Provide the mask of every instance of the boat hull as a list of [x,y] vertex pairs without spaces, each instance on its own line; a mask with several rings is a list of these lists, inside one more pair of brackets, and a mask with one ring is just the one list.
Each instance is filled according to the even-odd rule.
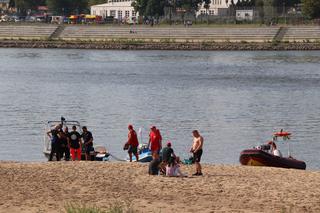
[[[88,160],[93,161],[108,161],[109,159],[109,155],[108,153],[102,154],[95,153],[91,153],[90,155],[90,159]],[[44,151],[43,153],[48,160],[50,156],[50,151]],[[85,154],[83,151],[81,154],[81,160],[85,160]],[[53,157],[53,161],[57,161],[56,156],[54,153]],[[71,158],[70,159],[71,161]]]
[[[139,158],[138,162],[143,162],[143,163],[147,162],[151,162],[152,160],[152,152],[150,151],[146,151],[148,152],[144,152],[139,154]],[[136,158],[133,154],[132,159],[132,161],[136,161]],[[127,161],[130,161],[129,157],[128,156]]]
[[263,166],[278,167],[285,168],[302,169],[306,169],[306,165],[305,162],[301,161],[291,158],[287,158],[276,156],[273,155],[264,151],[257,149],[249,149],[241,152],[239,160],[242,165],[255,166]]

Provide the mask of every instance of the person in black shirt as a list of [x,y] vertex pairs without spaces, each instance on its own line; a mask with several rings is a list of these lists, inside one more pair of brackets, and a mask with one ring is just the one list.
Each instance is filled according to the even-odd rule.
[[93,137],[91,132],[87,130],[87,128],[88,127],[84,126],[82,128],[83,131],[82,136],[85,149],[85,159],[88,160],[90,159],[90,152],[94,150],[93,147]]
[[73,125],[72,130],[69,134],[70,145],[70,149],[72,160],[75,161],[77,157],[77,160],[81,160],[81,135],[76,130],[76,126],[74,126]]
[[162,149],[162,161],[160,165],[159,165],[161,173],[165,174],[165,169],[167,165],[173,163],[175,161],[176,157],[172,148],[171,142],[168,141],[166,147]]
[[63,133],[62,130],[59,134],[61,144],[60,142],[60,157],[62,158],[64,155],[64,159],[67,161],[71,160],[70,159],[70,155],[69,134],[68,128],[67,126],[65,127]]
[[60,142],[59,133],[61,130],[62,126],[63,125],[59,124],[55,126],[55,128],[47,132],[48,137],[51,139],[51,150],[48,161],[52,161],[54,155],[55,153],[57,161],[60,161]]
[[165,163],[169,163],[173,162],[176,157],[172,148],[171,147],[171,142],[167,142],[167,146],[166,147],[162,149],[162,161]]

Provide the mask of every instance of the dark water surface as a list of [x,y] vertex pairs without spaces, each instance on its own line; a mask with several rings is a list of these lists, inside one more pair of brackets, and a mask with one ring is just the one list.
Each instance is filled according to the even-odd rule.
[[[116,51],[92,50],[19,49],[0,49],[0,160],[39,161],[46,160],[42,154],[44,131],[46,121],[59,119],[62,114],[68,119],[79,120],[91,130],[94,135],[94,143],[106,145],[111,153],[123,159],[126,155],[122,148],[127,136],[127,125],[131,122],[136,128],[143,127],[143,140],[147,140],[148,128],[152,125],[159,126],[165,141],[170,140],[178,154],[188,158],[188,151],[192,141],[191,131],[198,128],[205,138],[205,152],[203,158],[204,162],[219,164],[239,164],[238,160],[240,151],[267,141],[271,138],[272,132],[283,128],[293,133],[292,143],[293,157],[306,161],[308,169],[319,169],[320,131],[320,51],[306,52],[236,52],[220,51],[216,52],[194,51]],[[286,146],[279,143],[282,152],[286,155]]]

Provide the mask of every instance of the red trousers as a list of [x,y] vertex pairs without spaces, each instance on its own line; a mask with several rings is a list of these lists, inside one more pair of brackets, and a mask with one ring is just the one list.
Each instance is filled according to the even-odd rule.
[[81,160],[81,148],[76,149],[72,148],[70,148],[70,152],[72,157],[73,162],[76,158],[76,156],[78,160]]

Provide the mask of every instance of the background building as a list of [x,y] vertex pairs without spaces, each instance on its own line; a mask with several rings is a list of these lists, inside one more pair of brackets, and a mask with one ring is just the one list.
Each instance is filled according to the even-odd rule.
[[253,21],[254,14],[254,10],[236,10],[236,20],[239,21]]
[[107,2],[108,3],[91,6],[91,15],[98,15],[103,17],[104,18],[108,16],[112,16],[116,19],[121,20],[125,20],[130,17],[136,17],[137,15],[134,10],[134,9],[131,5],[134,0],[106,0]]
[[[231,0],[211,0],[211,3],[209,8],[207,11],[204,7],[204,5],[203,4],[197,13],[197,15],[204,15],[207,13],[208,15],[212,15],[219,16],[227,15],[228,11],[228,7],[229,8],[231,4]],[[238,1],[239,0],[234,0],[235,5]]]

